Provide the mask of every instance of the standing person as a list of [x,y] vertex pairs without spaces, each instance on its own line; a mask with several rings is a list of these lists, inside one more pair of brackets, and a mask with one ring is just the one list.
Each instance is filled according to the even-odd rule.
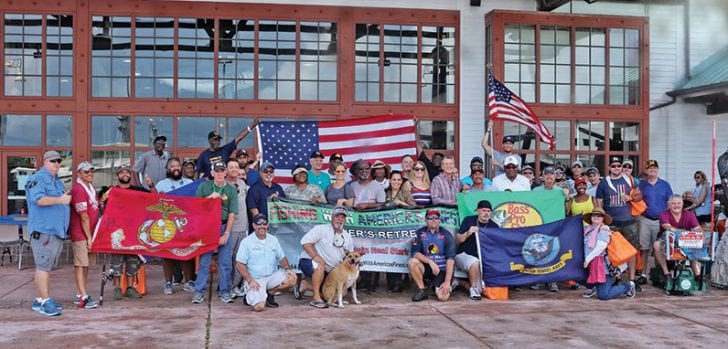
[[182,165],[182,171],[183,177],[191,180],[195,180],[195,171],[196,165],[194,160],[185,160]]
[[[631,209],[629,201],[635,200],[639,200],[643,197],[638,190],[635,197],[630,196],[630,184],[622,174],[622,161],[621,157],[610,157],[609,168],[609,173],[600,183],[597,189],[596,201],[597,207],[602,208],[606,213],[612,217],[611,229],[620,231],[627,240],[632,244],[635,249],[639,250],[639,240],[638,225],[631,213]],[[628,261],[629,281],[635,281],[636,273],[636,256]],[[640,290],[639,285],[636,290]]]
[[431,182],[425,164],[421,161],[417,161],[413,167],[413,174],[408,181],[410,184],[410,190],[417,207],[421,208],[429,206],[432,204],[431,193]]
[[371,175],[373,182],[379,185],[385,190],[389,187],[389,180],[390,168],[384,162],[380,160],[376,160],[372,166],[372,170]]
[[[599,275],[592,275],[592,273],[605,274],[601,276],[606,282],[596,283],[596,294],[600,300],[609,300],[625,294],[628,298],[635,298],[636,285],[632,280],[627,284],[616,285],[612,276],[607,273],[608,267],[610,262],[606,255],[606,250],[611,238],[611,231],[608,226],[612,221],[611,217],[600,208],[595,208],[594,210],[583,217],[588,226],[584,229],[584,252],[585,256],[583,267],[590,269],[590,277],[595,278]],[[592,263],[602,263],[604,268],[597,268],[589,265]]]
[[229,158],[237,148],[237,144],[251,132],[259,123],[258,119],[255,119],[247,128],[238,133],[233,140],[221,147],[220,146],[222,138],[218,131],[214,130],[208,133],[208,140],[210,148],[201,152],[197,160],[196,170],[196,178],[205,177],[211,180],[212,174],[211,165],[217,162],[226,163]]
[[147,189],[149,188],[144,179],[145,176],[148,176],[154,184],[166,177],[166,166],[169,159],[169,155],[165,150],[167,140],[166,136],[160,135],[155,138],[153,144],[153,149],[142,154],[138,161],[135,162],[133,170],[139,182]]
[[282,187],[278,184],[273,182],[275,168],[270,162],[263,162],[260,169],[261,171],[261,177],[260,181],[251,186],[246,197],[246,202],[250,218],[260,213],[267,214],[268,210],[267,201],[287,197]]
[[418,302],[428,298],[426,285],[435,288],[438,300],[445,301],[449,299],[452,289],[451,285],[455,264],[456,246],[452,234],[440,226],[440,212],[435,209],[431,209],[426,212],[426,226],[419,229],[415,232],[415,237],[412,242],[408,267],[410,278],[416,283],[418,290],[412,298],[412,302]]
[[329,161],[328,163],[329,165],[328,172],[332,180],[332,183],[335,179],[335,175],[336,165],[340,163],[344,165],[344,162],[343,157],[341,153],[334,153],[329,157]]
[[467,272],[470,285],[470,300],[481,300],[482,282],[482,275],[476,237],[474,235],[478,233],[481,228],[491,227],[498,228],[498,224],[491,220],[492,204],[487,200],[482,200],[477,203],[476,215],[466,217],[461,224],[459,231],[455,239],[458,244],[457,253],[454,260],[457,268]]
[[[232,271],[232,240],[230,236],[238,208],[237,191],[225,181],[227,173],[225,164],[221,162],[215,162],[212,167],[211,173],[213,180],[206,181],[198,186],[195,196],[211,199],[220,199],[222,208],[220,233],[218,253],[219,277],[219,298],[224,303],[232,303],[234,299],[230,292],[230,278]],[[199,304],[205,300],[204,292],[206,291],[212,256],[215,250],[202,255],[199,260],[199,264],[192,303]]]
[[496,172],[496,176],[504,173],[505,161],[506,158],[512,156],[517,159],[517,167],[521,168],[521,158],[513,152],[514,146],[515,138],[511,136],[504,136],[502,140],[502,145],[503,153],[492,148],[489,143],[489,136],[493,126],[493,120],[488,120],[488,127],[482,139],[481,145],[488,155],[492,157]]
[[567,206],[567,215],[572,216],[578,215],[580,214],[584,215],[593,211],[596,206],[594,197],[587,194],[586,187],[587,187],[586,182],[583,177],[575,180],[575,186],[577,193],[574,197],[568,199]]
[[354,250],[353,239],[349,233],[343,230],[347,215],[347,208],[338,205],[331,211],[331,224],[323,224],[315,226],[303,236],[300,242],[303,248],[299,261],[299,267],[305,277],[311,279],[311,284],[305,281],[301,284],[300,291],[295,291],[297,299],[304,292],[310,288],[313,292],[313,298],[308,304],[315,308],[328,308],[328,304],[322,300],[320,291],[326,274],[332,270],[344,259],[346,252]]
[[442,172],[434,178],[431,190],[433,205],[457,206],[457,195],[462,189],[462,184],[458,176],[457,170],[455,167],[455,159],[451,156],[446,156],[442,161]]
[[239,173],[245,174],[246,178],[246,183],[249,187],[256,183],[260,180],[260,173],[256,169],[258,162],[257,160],[251,164],[250,157],[246,149],[243,148],[236,151],[235,156],[239,164],[240,169]]
[[322,170],[323,166],[323,162],[324,156],[318,151],[314,151],[311,155],[309,162],[310,162],[311,169],[308,173],[308,183],[318,186],[324,193],[331,182],[331,178],[328,173],[327,173]]
[[598,169],[594,167],[591,167],[586,170],[587,184],[587,188],[586,193],[592,197],[596,196],[596,191],[601,179],[600,173]]
[[707,181],[707,178],[704,172],[700,171],[694,172],[695,188],[692,193],[693,203],[686,207],[686,210],[693,211],[697,218],[699,223],[704,224],[709,223],[711,219],[710,210],[711,212],[711,205],[709,204],[710,196],[710,185]]
[[401,157],[401,168],[402,174],[404,179],[408,179],[412,178],[413,175],[412,170],[415,163],[415,161],[412,155],[406,154]]
[[177,189],[193,182],[193,180],[183,176],[181,163],[179,158],[173,157],[167,161],[166,168],[166,177],[157,182],[154,187],[158,193],[163,194]]
[[[471,159],[470,164],[470,170],[471,176],[466,176],[461,178],[461,182],[464,187],[469,187],[473,185],[473,180],[472,175],[474,171],[480,169],[483,173],[484,169],[483,165],[484,163],[482,157],[476,156]],[[484,178],[484,183],[488,185],[492,185],[491,179]]]
[[[639,231],[640,251],[643,263],[643,267],[641,275],[637,279],[639,284],[647,284],[647,279],[645,274],[649,272],[650,261],[649,258],[653,243],[661,229],[660,224],[660,214],[668,209],[667,204],[669,199],[673,194],[672,188],[668,182],[659,177],[659,163],[655,160],[649,160],[646,164],[646,170],[647,176],[646,180],[640,182],[638,186],[647,207],[644,213],[637,218],[639,225]],[[632,177],[627,177],[628,181]]]
[[[131,298],[142,298],[133,286],[133,278],[137,275],[139,268],[142,263],[139,255],[121,254],[110,254],[109,262],[110,270],[112,270],[112,280],[114,287],[114,292],[113,297],[116,301],[122,299],[121,278],[122,264],[125,268],[128,286],[126,292],[127,296]],[[102,195],[100,206],[103,210],[108,204],[108,199],[111,192],[114,188],[118,188],[146,192],[151,192],[143,187],[132,185],[132,169],[126,165],[122,165],[116,171],[118,184],[108,190]],[[155,187],[147,175],[147,185],[156,193]]]
[[[245,172],[240,167],[240,163],[234,159],[229,159],[226,165],[227,172],[225,179],[228,184],[234,187],[237,193],[238,210],[235,214],[235,218],[230,236],[231,244],[232,265],[236,265],[236,254],[239,248],[241,241],[248,235],[249,227],[249,222],[247,214],[246,196],[248,190],[248,186],[244,180],[240,176],[240,172]],[[243,278],[238,267],[233,267],[231,278],[231,292],[236,297],[241,297],[245,295],[242,286]]]
[[370,164],[360,158],[352,165],[352,169],[356,169],[357,180],[349,183],[346,187],[346,199],[353,199],[353,206],[356,211],[367,209],[378,208],[384,205],[386,197],[384,189],[378,184],[373,182],[370,175],[371,171]]
[[304,165],[298,164],[291,172],[294,180],[294,184],[287,187],[284,191],[286,195],[286,198],[308,202],[314,205],[320,203],[327,202],[323,192],[319,186],[315,184],[310,184],[308,181],[308,172]]
[[66,192],[62,182],[58,175],[61,163],[61,155],[56,151],[50,150],[44,153],[43,167],[37,172],[28,178],[25,186],[26,198],[28,205],[28,227],[31,238],[31,246],[35,263],[35,270],[34,279],[37,295],[32,305],[32,309],[44,315],[51,316],[61,315],[63,307],[50,297],[50,273],[56,261],[62,250],[63,239],[67,238],[67,232],[69,225],[70,203],[72,198],[69,192]]
[[485,181],[486,180],[483,168],[477,168],[471,171],[471,175],[468,177],[472,179],[472,185],[468,188],[464,186],[463,192],[488,192],[497,191],[492,184],[486,184]]
[[386,198],[385,205],[402,208],[415,208],[415,203],[409,188],[403,185],[404,181],[401,171],[394,170],[390,175],[389,180],[389,186],[386,191]]
[[528,179],[518,173],[520,160],[517,156],[508,156],[503,161],[505,172],[493,178],[493,186],[499,191],[530,191],[531,189],[530,183]]
[[641,181],[640,178],[633,176],[633,170],[634,165],[632,160],[628,159],[626,159],[623,164],[623,168],[622,172],[626,175],[632,177],[634,180],[636,185],[639,185]]
[[[297,277],[292,271],[283,249],[275,236],[268,234],[268,224],[267,217],[261,213],[252,218],[255,233],[248,236],[242,241],[236,255],[235,267],[244,280],[245,299],[247,304],[253,307],[254,312],[264,311],[265,307],[278,308],[279,304],[275,301],[274,294],[289,289],[295,285]],[[284,270],[279,269],[279,264]]]
[[540,185],[535,175],[535,170],[532,166],[528,165],[524,165],[520,172],[520,174],[527,178],[529,181],[532,190],[534,189]]
[[93,231],[98,221],[99,215],[99,206],[95,190],[93,186],[93,181],[95,168],[91,163],[84,161],[77,166],[77,178],[71,191],[72,200],[71,205],[72,209],[70,219],[70,226],[69,230],[73,248],[75,279],[78,293],[73,303],[80,307],[88,309],[97,307],[98,303],[91,298],[86,291],[88,275],[88,268],[90,264],[95,264],[95,254],[91,254]]
[[347,199],[345,198],[346,176],[347,168],[345,164],[341,162],[337,162],[332,166],[335,167],[334,172],[334,180],[326,189],[325,195],[327,203],[331,205],[338,206],[350,206]]

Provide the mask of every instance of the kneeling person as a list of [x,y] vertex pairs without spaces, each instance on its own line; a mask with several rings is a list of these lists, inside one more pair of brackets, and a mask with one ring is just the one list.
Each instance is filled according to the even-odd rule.
[[481,274],[480,260],[478,257],[478,250],[476,238],[474,235],[478,233],[479,229],[483,227],[490,227],[499,228],[498,224],[490,219],[492,207],[490,202],[486,200],[481,200],[477,205],[477,215],[465,217],[461,225],[455,240],[459,243],[455,259],[455,263],[458,268],[468,273],[468,278],[471,285],[470,290],[470,298],[473,300],[481,300]]
[[451,291],[451,285],[454,269],[454,261],[456,249],[452,234],[440,227],[440,212],[435,209],[429,209],[426,214],[427,226],[417,230],[411,248],[411,259],[407,262],[410,275],[418,287],[416,294],[412,297],[412,301],[418,302],[427,298],[427,289],[424,282],[428,280],[428,286],[435,287],[437,297],[441,302],[449,299]]
[[[291,271],[289,263],[276,237],[267,234],[269,226],[266,216],[261,213],[252,218],[255,234],[251,234],[241,241],[236,260],[236,267],[244,279],[245,301],[258,312],[262,311],[267,307],[275,308],[279,306],[275,301],[274,296],[275,292],[287,290],[295,285],[297,276]],[[278,265],[282,266],[285,270],[278,269]]]

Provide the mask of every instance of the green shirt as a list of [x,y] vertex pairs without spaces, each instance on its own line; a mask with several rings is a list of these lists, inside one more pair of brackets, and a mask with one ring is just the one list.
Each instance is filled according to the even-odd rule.
[[321,188],[322,192],[326,192],[326,188],[331,182],[331,178],[328,173],[324,171],[320,171],[319,175],[316,175],[313,171],[309,171],[308,176],[307,183],[316,185]]
[[198,186],[195,196],[200,197],[206,197],[210,195],[214,192],[216,192],[220,194],[222,198],[222,214],[221,218],[224,223],[228,218],[229,212],[234,214],[238,212],[238,202],[236,189],[225,182],[221,188],[215,185],[213,180],[207,180]]

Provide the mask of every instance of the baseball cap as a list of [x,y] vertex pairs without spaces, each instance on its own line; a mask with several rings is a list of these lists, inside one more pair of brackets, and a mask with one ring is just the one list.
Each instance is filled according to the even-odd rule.
[[470,162],[471,166],[474,163],[484,163],[483,159],[479,156],[476,156],[472,158]]
[[385,168],[387,167],[385,163],[384,162],[380,160],[376,160],[372,166],[372,169]]
[[77,171],[88,171],[95,168],[91,163],[87,161],[82,161],[77,167]]
[[159,140],[163,140],[166,144],[167,140],[167,137],[163,135],[158,135],[160,136],[155,137],[154,142],[155,143]]
[[487,200],[480,200],[477,205],[477,209],[485,208],[492,209],[492,207],[491,203]]
[[267,218],[265,214],[259,213],[252,217],[252,223],[256,225],[257,225],[257,222],[261,220],[265,220],[267,224]]
[[517,157],[512,155],[511,156],[507,156],[504,160],[504,166],[513,165],[519,166],[519,162]]
[[511,142],[511,143],[515,143],[515,138],[513,136],[507,135],[508,136],[504,136],[502,140],[502,143]]
[[240,149],[238,149],[235,154],[235,158],[240,157],[242,155],[249,156],[249,155],[246,149],[242,148]]
[[552,166],[546,166],[542,171],[544,175],[547,174],[555,174],[555,168]]
[[634,164],[632,160],[628,159],[623,161],[623,166],[628,165],[632,166],[633,168],[634,166]]
[[646,164],[646,168],[655,167],[659,168],[659,164],[658,164],[657,160],[651,159],[649,160],[648,160]]
[[335,153],[331,155],[329,159],[329,162],[338,161],[343,161],[343,157],[341,153]]
[[219,161],[217,162],[215,162],[212,166],[213,171],[216,171],[220,169],[225,169],[226,167],[224,163]]
[[275,169],[274,165],[272,163],[268,162],[263,162],[261,165],[260,169],[261,171],[265,169],[271,167],[269,168]]
[[612,156],[611,158],[610,156],[610,160],[609,164],[615,163],[616,162],[622,164],[622,158],[618,156]]
[[590,167],[586,170],[586,174],[588,175],[594,173],[599,174],[599,170],[595,167]]
[[577,161],[572,162],[571,166],[572,168],[576,166],[582,167],[582,168],[584,167],[583,163],[579,160],[575,160]]
[[430,216],[435,215],[439,217],[441,216],[439,211],[436,209],[430,209],[426,211],[426,216]]
[[196,160],[189,159],[185,160],[182,164],[182,168],[183,167],[189,164],[196,165],[195,161]]
[[208,139],[222,139],[222,137],[219,133],[219,132],[214,130],[208,133]]
[[521,172],[523,172],[527,170],[531,170],[530,171],[535,173],[535,171],[533,167],[529,165],[524,165],[521,170]]
[[311,154],[310,158],[319,158],[323,159],[324,157],[320,151],[315,151]]
[[346,216],[347,215],[347,211],[346,207],[342,206],[336,206],[332,211],[332,216],[334,216],[342,214]]
[[578,185],[582,184],[587,185],[587,182],[585,178],[584,177],[581,177],[574,179],[574,186],[576,187]]
[[124,171],[128,171],[126,172],[132,173],[131,167],[128,165],[123,165],[118,168],[117,168],[116,172],[117,176],[120,172]]
[[52,160],[61,159],[60,153],[58,151],[52,150],[50,150],[46,152],[45,152],[43,160]]
[[305,166],[301,164],[297,164],[292,170],[291,172],[293,176],[297,175],[299,173],[303,172],[308,173],[308,172]]

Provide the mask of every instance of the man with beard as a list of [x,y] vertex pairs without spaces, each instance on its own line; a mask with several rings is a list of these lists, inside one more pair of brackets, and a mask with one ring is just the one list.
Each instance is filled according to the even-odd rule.
[[[120,287],[120,280],[122,268],[122,264],[124,264],[127,278],[127,285],[133,285],[133,280],[136,275],[141,264],[141,260],[137,255],[115,254],[110,254],[110,270],[113,270],[114,299],[119,301],[122,297],[122,291]],[[102,210],[108,203],[109,194],[116,188],[126,189],[147,192],[151,192],[140,186],[135,186],[131,184],[132,175],[132,171],[129,166],[123,165],[117,169],[116,173],[118,182],[117,186],[113,187],[104,193],[101,199],[101,204]],[[142,298],[132,287],[127,289],[127,296],[131,298]],[[155,187],[150,178],[146,176],[146,183],[150,188],[152,193],[156,193]]]
[[[189,292],[194,292],[194,283],[191,278],[194,272],[194,260],[183,261],[179,261],[172,259],[163,259],[163,268],[165,279],[164,294],[169,295],[173,294],[173,277],[176,269],[180,268],[185,281],[183,286],[183,290]],[[180,158],[174,157],[167,162],[167,177],[157,183],[155,187],[158,192],[163,194],[174,190],[180,188],[193,182],[193,180],[183,177]]]
[[196,178],[199,178],[203,176],[209,179],[212,179],[212,174],[211,165],[217,162],[226,163],[237,147],[237,144],[255,128],[259,122],[256,118],[248,127],[240,132],[233,140],[221,147],[220,146],[222,137],[218,131],[214,130],[208,134],[208,140],[210,148],[201,152],[197,160],[196,170]]
[[[164,150],[166,146],[167,138],[162,135],[155,137],[153,144],[153,150],[143,153],[139,159],[134,165],[133,170],[140,180],[145,176],[149,176],[154,184],[163,179],[165,175],[165,167],[170,155]],[[147,189],[150,187],[143,182],[143,186]]]
[[240,171],[238,171],[241,175],[245,175],[247,178],[243,178],[248,186],[249,187],[256,183],[260,180],[260,173],[256,169],[258,162],[257,160],[251,163],[249,154],[246,149],[240,149],[236,151],[235,157],[239,163]]
[[513,152],[515,141],[515,137],[507,135],[502,138],[502,152],[495,150],[490,144],[490,135],[493,125],[493,120],[488,120],[488,127],[482,139],[481,145],[488,155],[492,157],[496,172],[496,176],[505,173],[505,159],[509,157],[515,157],[518,162],[516,167],[521,167],[521,157]]
[[357,181],[350,182],[346,187],[346,192],[345,197],[348,199],[353,199],[353,206],[357,211],[372,208],[378,208],[384,205],[386,198],[385,190],[379,185],[373,182],[370,175],[371,169],[369,162],[359,159],[352,164],[352,169],[356,170]]

